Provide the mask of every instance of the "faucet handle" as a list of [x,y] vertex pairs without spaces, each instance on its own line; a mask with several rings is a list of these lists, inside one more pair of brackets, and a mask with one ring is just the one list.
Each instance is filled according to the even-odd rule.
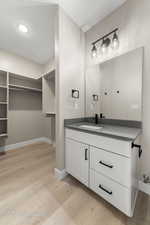
[[104,113],[100,113],[100,118],[103,119],[106,117],[102,114]]

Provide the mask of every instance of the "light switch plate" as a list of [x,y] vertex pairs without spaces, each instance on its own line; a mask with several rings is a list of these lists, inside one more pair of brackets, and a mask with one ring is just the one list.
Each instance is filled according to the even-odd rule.
[[94,94],[93,95],[93,101],[98,101],[98,95]]

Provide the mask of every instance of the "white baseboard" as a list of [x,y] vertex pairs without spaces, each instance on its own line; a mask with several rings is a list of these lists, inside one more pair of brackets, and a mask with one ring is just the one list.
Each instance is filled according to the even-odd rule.
[[141,181],[139,181],[139,190],[149,195],[150,195],[150,184],[149,183],[147,184]]
[[56,168],[55,169],[55,177],[59,180],[61,180],[65,178],[68,174],[65,170],[64,168],[64,170],[60,170]]
[[44,138],[43,136],[42,141],[48,143],[49,144],[53,144],[51,140],[49,138],[45,137]]
[[46,137],[43,137],[43,142],[45,142],[49,144],[52,144],[54,148],[55,146],[56,148],[56,143],[54,142],[50,139]]
[[51,140],[45,137],[40,137],[42,138],[37,138],[22,142],[21,142],[14,144],[4,146],[0,147],[0,152],[3,151],[8,151],[16,149],[23,147],[27,145],[33,144],[39,142],[45,142],[51,144],[52,144]]

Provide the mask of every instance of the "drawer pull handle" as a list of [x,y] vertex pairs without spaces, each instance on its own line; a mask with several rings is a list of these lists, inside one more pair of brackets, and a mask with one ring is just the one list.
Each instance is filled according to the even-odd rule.
[[113,193],[112,191],[109,191],[106,189],[101,185],[99,185],[99,188],[105,192],[110,195],[114,194]]
[[85,149],[85,161],[89,160],[88,159],[88,149]]
[[113,167],[113,165],[109,165],[101,161],[99,163],[102,165],[112,169]]
[[141,145],[134,144],[133,141],[131,147],[134,148],[138,148],[139,152],[139,158],[141,158],[142,152],[143,152],[141,146]]

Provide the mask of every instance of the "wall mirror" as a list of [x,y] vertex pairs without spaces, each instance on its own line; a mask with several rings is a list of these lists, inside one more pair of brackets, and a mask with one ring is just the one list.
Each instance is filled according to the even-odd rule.
[[[142,77],[143,55],[143,47],[137,49],[116,57],[100,64],[98,64],[88,68],[86,72],[86,117],[94,116],[95,113],[102,114],[104,118],[109,119],[127,120],[140,121],[142,120]],[[98,96],[95,100],[94,96]]]

